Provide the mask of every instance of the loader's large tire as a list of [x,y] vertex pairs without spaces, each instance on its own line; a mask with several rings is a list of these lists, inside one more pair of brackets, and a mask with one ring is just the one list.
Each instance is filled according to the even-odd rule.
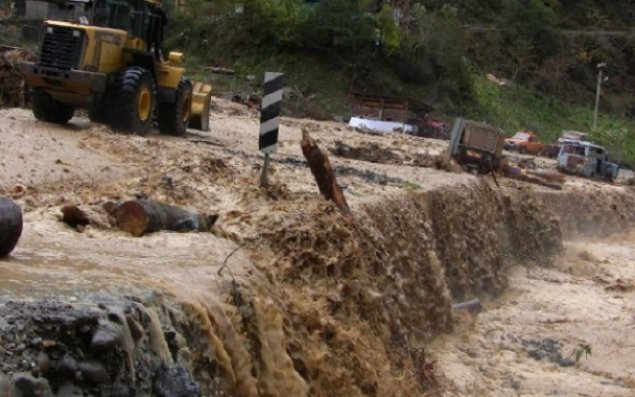
[[54,99],[45,91],[41,89],[35,89],[32,96],[33,106],[33,111],[34,115],[38,120],[60,124],[66,124],[73,116],[75,109],[73,106],[64,104]]
[[132,132],[140,134],[145,134],[151,126],[156,101],[155,94],[155,82],[151,72],[141,67],[134,66],[126,69],[117,75],[113,88],[112,101],[113,105],[109,109],[109,117],[111,126],[117,131],[126,132]]
[[107,103],[103,102],[102,103],[91,105],[88,110],[88,115],[89,119],[93,122],[108,124],[109,122],[109,114],[108,110],[109,108]]
[[192,83],[187,79],[182,77],[175,94],[175,101],[170,103],[159,104],[158,126],[161,133],[181,136],[186,134],[187,127],[191,117],[192,91]]

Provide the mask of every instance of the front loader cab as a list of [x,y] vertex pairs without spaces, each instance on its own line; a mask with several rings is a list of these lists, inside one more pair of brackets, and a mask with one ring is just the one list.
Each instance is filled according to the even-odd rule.
[[93,11],[92,26],[108,28],[126,31],[130,38],[137,39],[137,41],[134,45],[135,49],[148,51],[152,53],[156,61],[161,61],[161,48],[164,36],[164,28],[167,23],[167,16],[159,4],[152,2],[141,0],[95,0],[93,4]]

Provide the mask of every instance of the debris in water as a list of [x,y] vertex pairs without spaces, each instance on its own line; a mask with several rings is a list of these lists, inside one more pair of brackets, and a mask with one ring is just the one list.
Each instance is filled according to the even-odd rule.
[[546,338],[539,340],[540,339],[523,340],[522,344],[527,350],[529,356],[537,360],[546,359],[563,367],[568,367],[576,364],[576,360],[574,359],[563,357],[561,351],[563,347],[562,343],[550,338]]
[[470,313],[477,313],[481,311],[482,309],[482,305],[479,299],[477,298],[476,298],[469,301],[455,304],[452,304],[452,309],[455,310],[467,309]]
[[163,203],[144,198],[125,202],[118,206],[114,212],[117,225],[120,229],[138,237],[143,235],[161,230],[166,230],[182,232],[194,231],[205,232],[209,232],[218,218],[218,214],[201,214]]

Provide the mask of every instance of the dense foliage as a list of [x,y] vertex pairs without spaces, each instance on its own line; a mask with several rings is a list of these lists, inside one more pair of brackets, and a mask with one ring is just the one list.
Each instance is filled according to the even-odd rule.
[[349,76],[351,86],[363,86],[368,90],[388,94],[395,89],[388,80],[400,80],[406,85],[417,84],[428,88],[432,92],[431,99],[441,101],[446,108],[460,109],[470,97],[471,81],[468,66],[464,59],[465,41],[454,7],[442,7],[437,10],[428,10],[422,5],[415,4],[409,12],[408,24],[399,25],[394,11],[389,3],[365,0],[324,0],[313,2],[297,0],[245,0],[241,12],[236,12],[233,1],[223,0],[208,2],[193,0],[184,14],[174,10],[167,46],[187,49],[205,63],[235,64],[256,56],[266,58],[276,55],[305,54],[309,63],[316,59],[334,66]]

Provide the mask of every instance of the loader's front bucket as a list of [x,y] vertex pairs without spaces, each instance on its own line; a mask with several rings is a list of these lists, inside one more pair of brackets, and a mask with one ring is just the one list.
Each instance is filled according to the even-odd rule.
[[193,92],[191,112],[191,117],[189,126],[192,128],[204,131],[209,131],[210,103],[212,87],[211,84],[195,81],[193,84]]

